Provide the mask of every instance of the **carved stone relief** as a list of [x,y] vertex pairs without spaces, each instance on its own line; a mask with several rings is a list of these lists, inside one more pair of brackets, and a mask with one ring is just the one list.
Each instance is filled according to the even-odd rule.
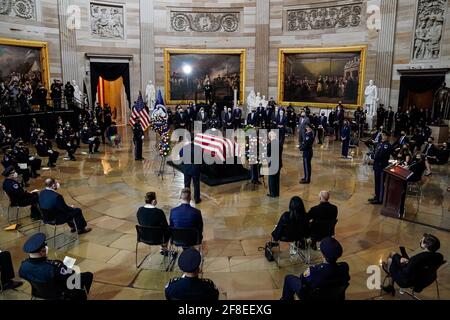
[[107,39],[125,39],[124,10],[123,6],[111,5],[96,3],[91,3],[90,6],[91,31],[91,35],[95,37]]
[[447,0],[418,0],[415,35],[413,45],[413,60],[428,60],[437,59],[440,57],[441,43],[445,18],[445,12],[447,4]]
[[341,5],[313,8],[295,9],[287,10],[287,31],[319,30],[337,28],[357,27],[361,24],[362,3],[354,3],[356,4]]
[[14,17],[18,17],[29,20],[30,19],[36,19],[36,7],[35,0],[0,0],[0,15],[4,15]]
[[170,13],[171,23],[171,27],[173,31],[182,32],[239,32],[240,14],[235,12],[220,13],[206,12],[191,12],[173,11]]

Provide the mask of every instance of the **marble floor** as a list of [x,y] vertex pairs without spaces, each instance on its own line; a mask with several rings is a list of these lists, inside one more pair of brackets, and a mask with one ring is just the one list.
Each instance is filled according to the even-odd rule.
[[[299,274],[308,267],[301,260],[289,258],[288,247],[283,244],[280,268],[266,261],[262,251],[258,250],[267,240],[281,213],[285,211],[292,196],[299,195],[304,201],[307,208],[317,204],[319,190],[331,190],[331,201],[340,207],[335,237],[343,244],[344,252],[343,260],[350,264],[351,283],[347,293],[347,299],[372,299],[378,297],[380,291],[367,289],[367,266],[379,264],[379,260],[403,244],[411,254],[418,250],[419,239],[424,232],[433,233],[441,239],[441,251],[448,260],[450,233],[423,225],[384,217],[379,214],[381,207],[369,205],[366,200],[372,196],[373,180],[371,168],[363,163],[364,150],[354,150],[354,160],[340,160],[340,143],[328,142],[322,147],[316,146],[313,162],[312,184],[304,186],[297,183],[302,176],[302,163],[293,138],[287,138],[281,181],[281,198],[275,199],[266,197],[267,190],[262,186],[254,190],[245,182],[213,187],[202,184],[202,203],[196,207],[202,210],[204,221],[204,277],[212,279],[220,290],[220,299],[280,299],[285,274]],[[145,162],[135,162],[130,144],[125,143],[119,150],[103,146],[100,154],[93,155],[81,154],[86,148],[78,151],[77,162],[59,160],[58,167],[50,171],[42,171],[42,176],[32,183],[31,189],[42,188],[44,179],[50,176],[58,178],[62,185],[61,192],[68,203],[81,207],[93,231],[80,237],[78,242],[57,251],[50,247],[50,258],[62,259],[67,255],[77,259],[76,265],[83,271],[94,272],[94,283],[89,299],[164,299],[164,287],[169,278],[180,275],[178,268],[170,273],[163,272],[161,256],[157,252],[138,270],[135,266],[136,220],[135,213],[142,204],[145,192],[156,190],[160,206],[166,213],[179,202],[179,193],[183,185],[183,176],[178,172],[173,173],[172,168],[167,168],[163,181],[157,175],[160,160],[155,156],[155,136],[151,133],[144,150]],[[432,178],[425,178],[424,198],[420,200],[419,214],[415,215],[416,198],[407,201],[408,217],[426,224],[449,226],[450,196],[446,191],[450,169],[448,165],[438,168]],[[16,270],[25,256],[21,249],[24,242],[33,230],[6,231],[0,230],[0,250],[11,250]],[[439,271],[440,299],[450,299],[450,267],[447,263]],[[30,299],[30,286],[26,284],[17,290],[0,293],[0,299]],[[436,288],[432,286],[421,293],[424,299],[436,299]],[[0,226],[6,226],[5,212],[7,201],[3,199]],[[320,262],[320,253],[312,252],[312,262]],[[148,248],[140,247],[140,257],[148,252]],[[131,141],[128,131],[123,141]],[[394,299],[408,299],[398,294]],[[20,210],[23,217],[29,213],[25,210]]]

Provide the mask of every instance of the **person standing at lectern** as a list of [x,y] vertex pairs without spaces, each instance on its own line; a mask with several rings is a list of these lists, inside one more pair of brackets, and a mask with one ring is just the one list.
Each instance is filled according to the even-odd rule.
[[375,194],[374,198],[367,200],[372,204],[382,204],[384,193],[384,169],[389,165],[389,161],[391,153],[391,144],[389,143],[387,133],[383,131],[382,135],[382,141],[376,146],[373,165],[375,184]]

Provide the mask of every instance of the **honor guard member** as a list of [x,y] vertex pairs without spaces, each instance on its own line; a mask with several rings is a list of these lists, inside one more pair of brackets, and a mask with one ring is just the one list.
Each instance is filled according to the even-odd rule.
[[[74,270],[67,267],[62,261],[56,260],[49,260],[47,256],[48,254],[48,248],[46,242],[46,236],[42,233],[37,233],[29,238],[25,243],[23,247],[23,251],[29,254],[29,258],[22,262],[19,271],[20,277],[32,283],[44,285],[44,284],[53,285],[55,292],[48,292],[54,299],[67,300],[86,300],[93,280],[93,274],[89,272],[84,272],[76,274]],[[77,280],[75,277],[79,277]]]
[[68,155],[68,157],[71,161],[75,161],[76,159],[74,155],[76,151],[76,146],[70,142],[70,137],[66,136],[64,133],[63,129],[59,129],[57,133],[56,138],[57,147],[62,150],[66,150]]
[[211,280],[203,278],[198,278],[201,271],[200,267],[202,258],[199,252],[195,248],[184,249],[179,258],[178,261],[179,268],[185,273],[180,277],[171,279],[165,288],[166,299],[170,301],[173,300],[217,301],[219,297],[219,291]]
[[342,158],[348,159],[352,158],[348,156],[350,141],[351,133],[351,129],[348,121],[344,119],[344,123],[340,133],[341,138],[342,142],[342,150],[341,154]]
[[34,192],[30,193],[25,190],[22,185],[17,179],[18,178],[18,174],[15,169],[11,165],[4,170],[3,175],[5,179],[3,183],[3,189],[8,196],[10,200],[12,205],[17,205],[21,207],[31,206],[31,212],[30,217],[34,220],[39,220],[41,216],[40,211],[38,207],[38,193]]
[[304,173],[304,177],[305,178],[301,179],[300,184],[309,184],[311,180],[311,163],[313,155],[313,151],[314,135],[311,127],[310,126],[306,126],[306,132],[302,143],[300,147],[300,151],[303,151],[303,159]]
[[391,146],[388,141],[388,137],[386,132],[382,132],[381,137],[381,142],[377,145],[375,150],[373,168],[374,172],[375,186],[375,194],[374,198],[367,200],[372,204],[382,204],[384,193],[384,169],[389,165],[389,161],[391,153]]
[[234,117],[233,124],[233,129],[236,130],[240,128],[241,127],[242,119],[242,109],[238,106],[236,106],[233,111],[233,119]]
[[140,117],[135,118],[135,124],[133,128],[133,140],[135,147],[135,160],[138,161],[144,160],[143,156],[142,155],[143,144],[144,136],[144,132],[140,121]]
[[54,150],[51,141],[46,138],[45,136],[45,132],[41,130],[41,131],[35,145],[37,152],[40,157],[48,157],[48,162],[47,166],[50,167],[56,167],[56,163],[58,159],[60,153]]
[[100,141],[98,137],[94,135],[92,131],[88,126],[89,125],[85,124],[84,125],[80,132],[81,139],[83,143],[89,145],[89,153],[92,154],[99,151]]
[[[314,289],[342,287],[348,286],[350,280],[349,269],[349,265],[345,262],[336,262],[342,256],[343,250],[339,242],[333,238],[329,237],[321,240],[320,245],[320,250],[324,259],[324,262],[310,267],[299,277],[291,275],[287,275],[284,282],[282,300],[294,300],[294,296],[297,295],[302,300],[307,300]],[[345,300],[345,289],[340,297],[332,297],[338,300]]]

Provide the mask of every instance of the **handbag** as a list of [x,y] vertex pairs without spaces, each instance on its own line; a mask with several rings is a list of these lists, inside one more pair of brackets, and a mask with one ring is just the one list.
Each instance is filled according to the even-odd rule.
[[267,241],[264,247],[260,247],[259,250],[260,251],[264,250],[264,254],[267,260],[267,261],[271,262],[275,261],[272,250],[273,247],[278,246],[278,243],[273,242],[271,241]]

